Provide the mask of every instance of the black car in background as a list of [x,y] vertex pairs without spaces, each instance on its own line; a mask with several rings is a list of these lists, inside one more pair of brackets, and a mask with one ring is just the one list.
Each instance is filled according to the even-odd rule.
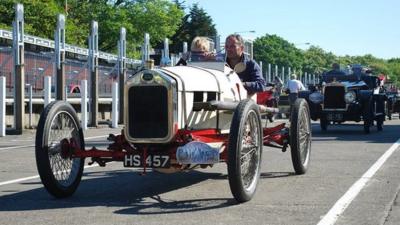
[[386,94],[381,87],[378,77],[362,73],[355,73],[347,74],[340,72],[335,74],[331,72],[321,76],[320,84],[311,91],[304,91],[300,93],[300,97],[305,98],[309,104],[310,108],[310,115],[312,120],[320,120],[321,130],[326,131],[328,126],[347,121],[354,121],[358,122],[363,121],[364,125],[364,132],[369,134],[371,125],[376,121],[377,130],[380,131],[383,129],[383,125],[385,118],[385,103],[387,99]]

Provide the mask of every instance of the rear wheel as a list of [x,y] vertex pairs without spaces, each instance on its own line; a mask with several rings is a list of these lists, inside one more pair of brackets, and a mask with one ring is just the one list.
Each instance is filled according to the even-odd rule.
[[230,188],[233,196],[239,203],[249,201],[255,193],[260,175],[261,160],[263,143],[262,145],[262,129],[259,108],[252,100],[247,99],[240,102],[235,111],[233,117],[231,124],[230,131],[228,149],[228,175]]
[[385,104],[385,113],[388,117],[389,120],[392,120],[392,112],[390,107],[392,104],[393,103],[389,100],[390,101],[386,101]]
[[363,126],[364,128],[364,132],[365,134],[369,134],[370,132],[370,128],[373,124],[373,105],[374,107],[373,97],[371,96],[365,103],[363,113],[363,118],[364,122]]
[[328,123],[329,123],[328,120],[327,120],[325,115],[322,115],[320,119],[320,126],[322,131],[327,131]]
[[370,126],[371,122],[370,121],[364,120],[364,125],[363,123],[364,128],[364,132],[365,134],[369,134],[370,132],[370,128],[371,124]]
[[297,99],[292,108],[291,114],[290,139],[290,145],[292,161],[294,169],[297,174],[304,174],[307,170],[310,158],[311,146],[311,128],[310,113],[309,108],[307,102],[303,99]]
[[81,128],[75,111],[70,104],[63,101],[56,101],[49,104],[41,114],[36,135],[36,144],[35,151],[37,168],[42,182],[49,193],[58,198],[68,197],[74,193],[78,186],[82,176],[84,164],[84,159],[71,157],[71,148],[67,147],[72,140],[79,148],[84,149],[84,142],[83,133]]
[[[269,113],[268,112],[267,117],[270,123],[274,122],[275,118],[275,115],[277,114],[273,113]],[[272,105],[268,107],[278,108],[278,104],[276,100],[277,99],[272,99]]]

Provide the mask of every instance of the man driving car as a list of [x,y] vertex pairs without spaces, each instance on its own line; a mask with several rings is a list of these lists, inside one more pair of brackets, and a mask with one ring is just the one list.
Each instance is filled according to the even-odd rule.
[[247,57],[244,53],[244,40],[240,35],[236,34],[230,34],[226,39],[225,43],[226,61],[230,68],[234,70],[238,75],[242,82],[244,87],[248,92],[249,96],[255,93],[264,91],[266,87],[265,80],[263,79],[260,67],[255,61]]

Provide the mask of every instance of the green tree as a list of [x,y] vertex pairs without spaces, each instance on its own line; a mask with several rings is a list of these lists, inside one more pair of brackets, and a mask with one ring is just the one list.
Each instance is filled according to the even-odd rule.
[[[156,43],[165,38],[174,35],[184,14],[183,10],[177,7],[177,5],[167,0],[69,0],[67,9],[66,40],[67,43],[81,46],[87,46],[87,40],[89,33],[91,21],[94,20],[98,22],[99,26],[99,49],[103,51],[112,52],[117,52],[117,42],[119,38],[119,30],[123,25],[127,30],[128,56],[139,56],[139,52],[135,51],[143,41],[145,31],[150,34],[152,43]],[[52,39],[54,38],[54,32],[56,24],[56,15],[59,13],[65,13],[65,0],[44,0],[40,1],[22,0],[18,2],[24,3],[25,29],[26,33],[37,36]],[[2,0],[0,7],[0,28],[11,29],[11,25],[14,18],[14,3],[17,0]]]
[[11,30],[12,28],[12,22],[15,17],[15,9],[14,7],[16,2],[20,3],[24,5],[24,32],[31,35],[54,39],[54,32],[56,24],[56,15],[63,12],[62,8],[58,4],[56,1],[52,0],[33,1],[31,0],[1,0],[0,9],[0,28]]
[[[166,37],[172,36],[178,28],[180,20],[184,13],[183,10],[179,9],[176,5],[166,0],[144,0],[106,1],[99,0],[95,1],[75,1],[70,4],[69,9],[69,16],[74,24],[79,23],[84,24],[83,29],[76,30],[77,35],[74,37],[81,37],[74,42],[86,42],[89,31],[90,24],[93,19],[99,23],[99,50],[110,52],[117,52],[117,42],[119,39],[119,31],[120,27],[125,27],[127,31],[127,54],[131,57],[139,57],[140,52],[138,50],[144,39],[144,33],[149,33],[152,44],[158,43]],[[87,35],[78,34],[78,32],[85,33]]]
[[[196,3],[191,6],[189,14],[183,16],[181,20],[181,24],[178,29],[176,33],[172,36],[171,41],[172,39],[172,44],[171,48],[173,52],[177,53],[182,51],[182,46],[183,42],[187,42],[189,46],[194,37],[199,36],[207,36],[213,39],[217,34],[216,29],[212,19],[203,8],[202,8]],[[182,7],[182,3],[177,2],[179,6]]]
[[315,46],[311,46],[310,48],[306,50],[303,54],[304,59],[302,67],[304,72],[310,73],[313,74],[321,74],[325,71],[330,69],[332,62],[332,55],[327,56],[329,55],[322,48]]
[[[265,36],[258,38],[254,41],[254,56],[255,60],[265,62],[262,67],[266,67],[268,63],[280,66],[291,67],[292,71],[301,69],[303,58],[302,60],[302,55],[301,51],[294,46],[294,44],[290,43],[282,38],[276,35],[272,35],[266,34]],[[265,71],[265,68],[262,69]]]

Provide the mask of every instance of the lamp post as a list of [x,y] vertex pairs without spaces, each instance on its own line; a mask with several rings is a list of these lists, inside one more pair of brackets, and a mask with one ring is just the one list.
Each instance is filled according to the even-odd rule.
[[299,47],[300,49],[300,46],[309,46],[312,44],[309,42],[304,42],[300,43],[296,43],[292,44],[296,47]]
[[257,31],[253,30],[250,30],[246,31],[239,31],[233,33],[235,34],[248,33],[254,33]]

